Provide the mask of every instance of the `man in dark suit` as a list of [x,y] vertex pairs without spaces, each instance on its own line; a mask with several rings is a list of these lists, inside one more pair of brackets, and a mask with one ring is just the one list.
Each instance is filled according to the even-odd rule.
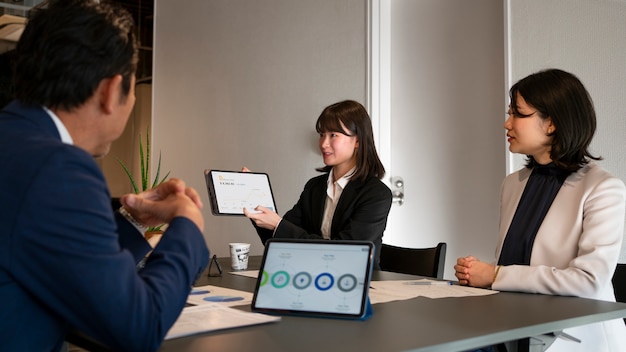
[[[10,351],[53,351],[61,349],[68,330],[76,329],[116,351],[156,350],[182,310],[194,280],[207,264],[209,255],[202,233],[204,223],[199,195],[180,180],[172,179],[147,192],[122,197],[120,211],[113,212],[105,179],[93,157],[106,155],[112,142],[122,133],[134,103],[134,87],[137,51],[132,18],[126,11],[93,1],[57,1],[33,14],[16,48],[15,99],[0,112],[0,303],[0,349]],[[140,270],[137,265],[151,249],[141,231],[146,225],[169,223],[162,239]]]

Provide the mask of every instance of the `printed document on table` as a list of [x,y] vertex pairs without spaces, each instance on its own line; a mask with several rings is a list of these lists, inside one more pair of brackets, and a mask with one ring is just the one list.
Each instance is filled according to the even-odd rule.
[[229,272],[230,274],[248,277],[256,279],[257,277],[258,279],[259,270],[249,270],[247,271],[235,271]]
[[406,300],[422,296],[429,298],[462,297],[473,296],[483,296],[498,293],[498,291],[463,286],[456,284],[449,284],[449,281],[442,281],[423,279],[418,280],[401,280],[379,281],[371,281],[369,293],[369,297],[372,304],[381,303],[399,300]]
[[204,286],[199,286],[192,289],[187,299],[187,303],[195,305],[200,305],[212,303],[219,303],[219,304],[231,307],[233,306],[248,305],[252,303],[253,294],[249,292],[232,289],[217,286],[208,285]]
[[215,331],[246,326],[261,324],[280,321],[281,317],[243,311],[225,306],[218,303],[210,303],[201,305],[188,307],[184,308],[177,320],[167,334],[165,338],[166,340],[190,335],[198,333]]

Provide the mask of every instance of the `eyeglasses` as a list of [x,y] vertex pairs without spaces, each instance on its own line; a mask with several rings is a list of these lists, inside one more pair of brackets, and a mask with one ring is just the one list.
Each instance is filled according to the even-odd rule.
[[524,118],[529,117],[533,115],[539,111],[536,111],[536,110],[529,114],[524,114],[516,113],[509,109],[506,113],[507,117]]

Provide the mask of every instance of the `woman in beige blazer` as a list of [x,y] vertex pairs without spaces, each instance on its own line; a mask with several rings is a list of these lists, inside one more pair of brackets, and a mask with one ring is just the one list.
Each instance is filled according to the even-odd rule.
[[[583,85],[574,75],[560,70],[550,69],[533,74],[517,82],[510,90],[510,106],[505,124],[510,152],[526,154],[529,160],[526,167],[506,177],[501,188],[500,227],[495,263],[483,262],[472,256],[459,258],[455,266],[456,276],[461,284],[504,291],[513,291],[581,297],[615,302],[611,280],[620,253],[624,230],[626,191],[623,181],[610,174],[593,161],[601,158],[591,155],[588,148],[596,128],[596,119],[592,101]],[[549,347],[548,351],[626,351],[626,327],[620,319],[568,329],[563,332],[581,340],[579,343],[558,338]]]

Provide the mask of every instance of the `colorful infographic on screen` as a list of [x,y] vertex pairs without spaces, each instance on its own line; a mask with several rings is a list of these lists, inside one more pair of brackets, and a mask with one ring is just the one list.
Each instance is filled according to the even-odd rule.
[[252,305],[253,310],[267,313],[294,314],[358,318],[364,315],[367,301],[373,248],[372,242],[344,241],[310,241],[279,239],[271,239],[267,243]]

